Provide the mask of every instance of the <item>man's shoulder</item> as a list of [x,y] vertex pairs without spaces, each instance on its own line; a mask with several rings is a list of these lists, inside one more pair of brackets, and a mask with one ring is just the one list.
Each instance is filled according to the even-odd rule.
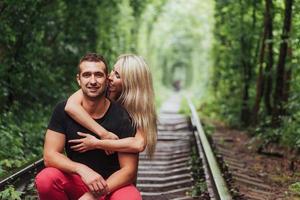
[[125,108],[120,104],[116,102],[112,101],[111,102],[111,107],[113,112],[118,112],[120,114],[128,114]]
[[64,108],[66,104],[67,100],[62,100],[58,102],[55,107],[61,108],[65,109]]
[[65,123],[64,123],[67,118],[66,119],[66,114],[64,109],[65,107],[66,101],[60,101],[60,102],[56,104],[55,109],[54,107],[53,112],[48,125],[48,129],[61,133],[64,133],[66,129],[65,128]]
[[122,121],[123,120],[127,120],[131,121],[132,120],[128,112],[122,105],[117,102],[115,102],[111,101],[111,105],[110,112],[114,117],[114,118]]
[[62,100],[58,102],[55,106],[53,110],[53,113],[58,114],[63,114],[66,112],[64,110],[67,100]]
[[114,124],[118,124],[119,134],[118,133],[119,138],[131,137],[135,135],[136,130],[133,124],[132,125],[132,120],[129,114],[125,108],[123,106],[116,102],[112,102],[111,107],[111,113],[110,117],[113,117],[114,119]]

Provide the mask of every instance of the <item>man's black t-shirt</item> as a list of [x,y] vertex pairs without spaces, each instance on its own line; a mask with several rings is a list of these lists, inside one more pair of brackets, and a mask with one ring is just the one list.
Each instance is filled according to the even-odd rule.
[[[65,102],[58,103],[53,113],[50,121],[48,127],[48,129],[64,134],[65,134],[66,138],[65,148],[67,156],[72,160],[86,165],[92,169],[97,172],[104,178],[108,178],[111,174],[120,169],[117,153],[110,155],[106,155],[104,151],[100,149],[92,150],[82,153],[77,152],[72,150],[69,145],[68,141],[72,139],[78,139],[82,137],[77,134],[77,132],[89,133],[94,136],[98,138],[99,137],[73,120],[64,110],[67,101],[63,101]],[[125,109],[115,102],[111,102],[110,106],[105,114],[102,118],[95,120],[102,126],[107,130],[116,134],[120,138],[130,137],[135,135],[135,129],[132,125],[131,120],[128,114]]]

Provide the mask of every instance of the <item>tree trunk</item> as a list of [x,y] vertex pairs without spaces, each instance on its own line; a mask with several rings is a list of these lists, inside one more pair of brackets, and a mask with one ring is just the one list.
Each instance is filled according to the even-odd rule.
[[[249,89],[251,74],[251,72],[249,60],[250,54],[249,56],[250,48],[249,41],[246,41],[244,35],[246,34],[241,34],[240,42],[241,48],[241,64],[243,68],[243,78],[244,76],[243,85],[242,103],[241,112],[241,120],[246,126],[249,125],[250,118],[249,101]],[[240,20],[241,30],[242,32],[244,29],[243,24],[244,26],[244,6],[240,0],[241,11],[240,16],[241,22]]]
[[[284,77],[284,84],[283,99],[282,98],[283,102],[283,103],[287,103],[288,102],[290,87],[290,85],[292,77],[292,69],[290,66],[286,71]],[[292,56],[292,50],[290,47],[288,50],[288,55],[287,55],[290,59]]]
[[264,76],[264,72],[263,68],[265,55],[266,43],[266,39],[269,34],[268,18],[269,8],[269,0],[266,0],[265,5],[264,25],[264,29],[262,38],[261,43],[261,45],[259,57],[259,68],[258,77],[256,83],[256,96],[254,105],[253,110],[252,121],[255,125],[256,124],[261,100],[263,96],[264,90],[264,81],[265,83]]
[[285,0],[285,12],[284,21],[281,39],[282,39],[280,46],[280,50],[277,68],[276,81],[275,91],[274,96],[274,103],[272,121],[273,125],[275,126],[279,124],[279,116],[283,114],[284,113],[283,102],[284,99],[285,77],[284,77],[286,73],[285,70],[285,64],[287,55],[288,45],[288,41],[291,28],[292,16],[292,6],[293,0]]
[[267,32],[267,40],[266,44],[267,48],[267,62],[265,72],[265,85],[264,100],[267,114],[270,115],[272,114],[271,98],[272,90],[272,77],[273,57],[273,28],[272,21],[273,15],[272,0],[266,0],[266,25],[265,25],[268,31]]

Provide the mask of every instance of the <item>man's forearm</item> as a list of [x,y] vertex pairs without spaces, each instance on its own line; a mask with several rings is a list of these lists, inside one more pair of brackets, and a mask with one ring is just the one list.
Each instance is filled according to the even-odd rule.
[[45,152],[44,155],[44,162],[46,167],[54,167],[68,173],[77,173],[77,171],[79,163],[73,161],[68,158],[68,157],[61,153],[52,151],[54,152]]
[[108,185],[108,189],[110,193],[124,186],[131,184],[136,180],[137,172],[138,158],[138,154],[122,153],[118,153],[118,157],[120,166],[120,170],[119,170],[114,173],[106,180]]
[[133,171],[129,169],[123,168],[121,168],[121,169],[112,174],[106,181],[108,186],[109,192],[112,192],[122,187],[127,185],[132,184],[135,182],[136,178],[136,171]]

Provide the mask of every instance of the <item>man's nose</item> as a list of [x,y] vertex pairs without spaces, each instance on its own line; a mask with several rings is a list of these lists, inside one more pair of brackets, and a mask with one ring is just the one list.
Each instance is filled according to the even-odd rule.
[[90,81],[90,83],[95,84],[96,83],[96,79],[94,75],[92,75]]

